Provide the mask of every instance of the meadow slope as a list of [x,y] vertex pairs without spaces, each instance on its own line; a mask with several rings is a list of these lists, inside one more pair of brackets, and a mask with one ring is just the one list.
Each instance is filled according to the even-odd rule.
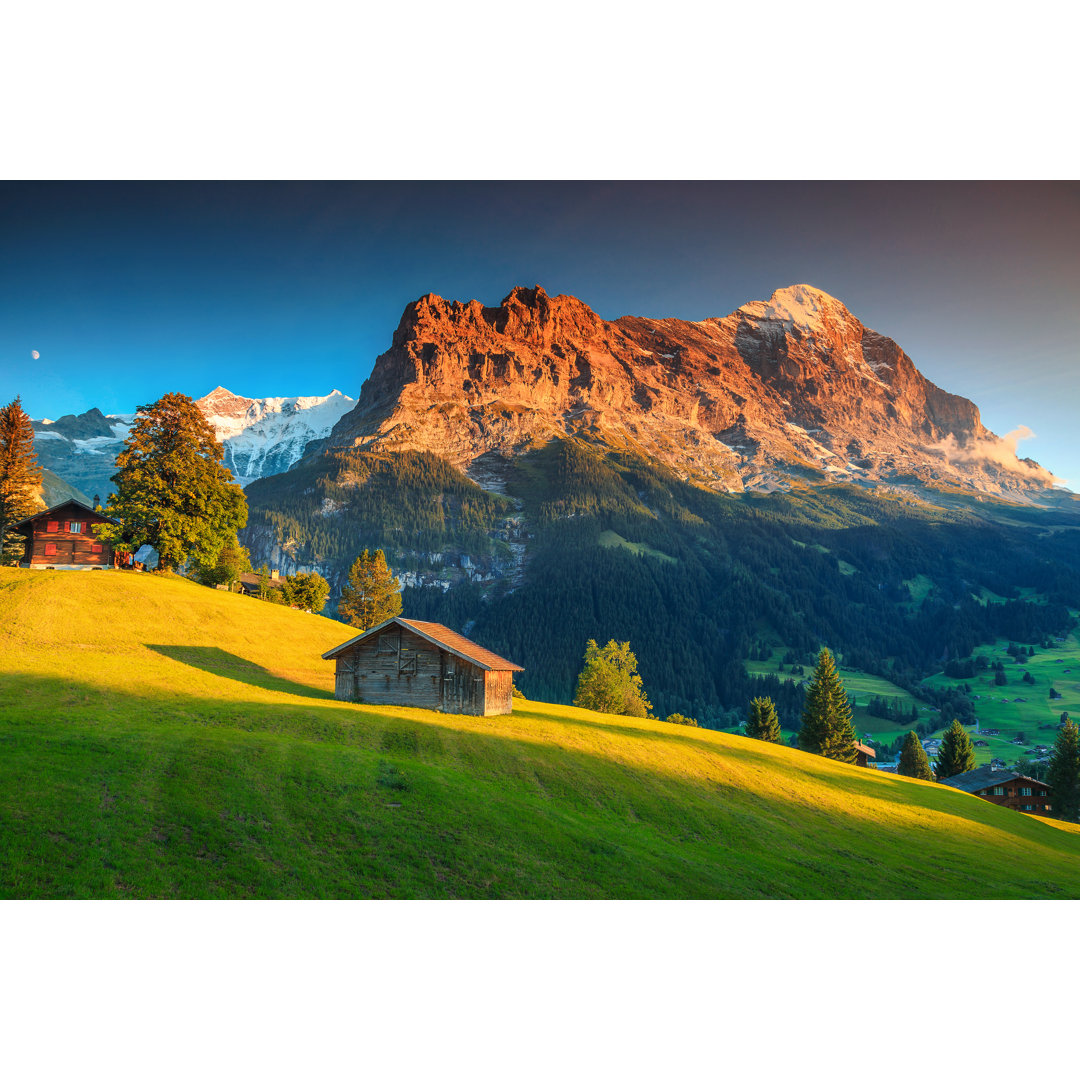
[[482,719],[334,701],[331,666],[319,654],[350,636],[340,623],[164,577],[113,572],[61,573],[0,570],[0,897],[821,897],[971,898],[1080,897],[1080,829],[1026,817],[937,785],[887,776],[725,734],[521,701],[512,716]]

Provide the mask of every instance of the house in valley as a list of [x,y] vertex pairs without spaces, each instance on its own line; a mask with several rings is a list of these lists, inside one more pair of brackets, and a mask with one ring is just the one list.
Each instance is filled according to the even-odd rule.
[[485,716],[506,714],[512,711],[513,673],[525,670],[440,624],[395,617],[353,638],[324,654],[323,659],[336,661],[335,696],[340,700],[379,704],[415,706],[444,712]]
[[73,499],[64,502],[16,523],[12,528],[26,537],[25,553],[18,566],[25,568],[42,569],[87,570],[111,568],[113,564],[112,544],[95,536],[94,527],[101,524],[116,525],[116,521]]
[[872,767],[871,760],[876,758],[876,751],[871,747],[861,742],[855,742],[856,758],[855,764],[862,767]]
[[968,771],[946,779],[942,783],[980,797],[996,804],[1024,812],[1038,814],[1048,814],[1051,810],[1051,788],[1045,783],[1015,772],[999,769],[991,765]]

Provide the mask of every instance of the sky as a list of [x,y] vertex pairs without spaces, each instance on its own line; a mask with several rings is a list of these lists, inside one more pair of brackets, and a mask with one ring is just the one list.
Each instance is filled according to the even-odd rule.
[[722,316],[787,284],[808,283],[839,297],[865,325],[894,338],[932,382],[975,401],[987,426],[1000,435],[1028,427],[1018,453],[1035,458],[1072,488],[1080,487],[1080,441],[1073,436],[1080,395],[1080,183],[834,182],[717,182],[4,183],[0,185],[0,404],[18,395],[34,419],[85,411],[128,412],[173,390],[200,397],[219,385],[249,397],[328,394],[334,388],[356,397],[377,356],[388,348],[405,304],[426,293],[495,305],[516,285],[542,284],[549,293],[573,293],[607,319],[627,314],[694,319]]

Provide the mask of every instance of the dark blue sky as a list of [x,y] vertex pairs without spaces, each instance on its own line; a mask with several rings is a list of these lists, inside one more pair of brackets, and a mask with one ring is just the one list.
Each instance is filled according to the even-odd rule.
[[1074,485],[1080,484],[1080,454],[1073,432],[1079,399],[1077,328],[1080,292],[1080,184],[540,183],[430,183],[2,184],[0,193],[0,403],[19,393],[33,418],[98,408],[122,413],[174,389],[198,397],[220,384],[248,396],[325,394],[335,387],[355,397],[376,356],[387,348],[405,303],[427,292],[495,304],[517,283],[576,295],[606,318],[627,314],[697,319],[725,314],[784,285],[805,281],[838,296],[866,324],[896,339],[925,374],[946,389],[972,398],[999,435],[1025,424],[1039,436],[1020,448]]

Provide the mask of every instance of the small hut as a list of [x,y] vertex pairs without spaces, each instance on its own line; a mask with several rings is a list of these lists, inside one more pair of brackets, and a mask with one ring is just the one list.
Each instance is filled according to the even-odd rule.
[[336,661],[335,696],[341,700],[380,704],[413,706],[445,712],[485,716],[506,714],[512,712],[513,674],[525,669],[485,649],[441,624],[394,617],[322,655],[324,659]]
[[94,535],[94,525],[118,523],[74,499],[70,499],[17,523],[11,528],[27,537],[24,556],[18,565],[24,568],[85,570],[109,568],[113,565],[112,545]]

